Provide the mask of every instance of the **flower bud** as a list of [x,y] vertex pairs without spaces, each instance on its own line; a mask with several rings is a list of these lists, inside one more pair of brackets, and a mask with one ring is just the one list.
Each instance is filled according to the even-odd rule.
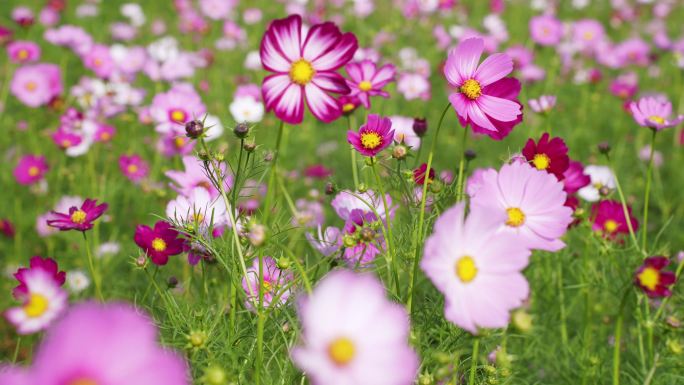
[[204,375],[202,379],[204,384],[209,385],[227,385],[228,378],[227,375],[223,369],[217,366],[212,366],[205,369]]
[[611,150],[611,146],[608,142],[604,141],[604,142],[599,143],[597,147],[599,152],[602,154],[609,154]]
[[277,266],[280,270],[284,270],[289,268],[291,264],[291,262],[289,258],[284,256],[277,260]]
[[518,309],[512,313],[512,324],[520,331],[524,333],[528,332],[532,327],[532,316],[523,309]]
[[244,143],[243,148],[246,151],[251,153],[252,152],[256,149],[256,145],[253,143]]
[[392,150],[392,157],[398,160],[402,160],[406,158],[408,154],[408,149],[405,145],[401,144],[394,146]]
[[358,187],[358,191],[361,193],[365,193],[368,189],[368,188],[364,183],[360,183]]
[[331,182],[327,182],[325,186],[325,194],[327,195],[331,195],[335,194],[336,190],[335,184]]
[[464,156],[467,161],[471,161],[475,159],[476,158],[476,154],[475,150],[471,149],[467,149],[464,153]]
[[193,139],[197,139],[204,133],[205,129],[202,121],[198,120],[190,120],[185,124],[185,128],[186,136]]
[[413,126],[413,130],[415,134],[419,137],[423,137],[426,133],[428,128],[427,121],[425,118],[421,118],[415,117],[417,118],[414,118]]
[[250,130],[250,125],[245,122],[241,122],[243,123],[239,123],[235,126],[233,131],[237,138],[242,139],[246,138],[249,134]]
[[176,288],[179,282],[177,278],[174,276],[170,276],[167,281],[167,284],[168,288],[172,289]]

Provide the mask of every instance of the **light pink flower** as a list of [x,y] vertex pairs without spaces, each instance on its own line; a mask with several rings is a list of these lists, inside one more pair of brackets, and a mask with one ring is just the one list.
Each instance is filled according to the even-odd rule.
[[11,82],[11,91],[14,96],[18,98],[21,102],[30,107],[37,107],[48,104],[53,99],[61,94],[63,89],[60,69],[57,65],[51,64],[36,64],[32,65],[26,65],[19,68],[15,72]]
[[667,100],[660,100],[654,97],[643,97],[637,102],[631,102],[629,107],[634,119],[639,125],[647,127],[657,131],[678,125],[684,120],[684,115],[679,115],[672,119],[672,104]]

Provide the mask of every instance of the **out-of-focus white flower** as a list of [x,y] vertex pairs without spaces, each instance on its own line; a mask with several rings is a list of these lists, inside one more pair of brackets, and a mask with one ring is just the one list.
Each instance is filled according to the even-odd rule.
[[262,67],[260,56],[260,53],[257,51],[252,51],[247,54],[245,59],[244,66],[246,69],[255,70],[260,70]]
[[615,176],[609,167],[605,166],[588,165],[584,169],[584,173],[590,177],[591,183],[578,191],[578,195],[583,199],[590,202],[595,202],[599,200],[601,195],[600,190],[605,187],[611,190],[615,188]]
[[67,271],[66,281],[70,291],[74,293],[79,293],[81,292],[90,286],[90,278],[81,270]]
[[100,258],[108,256],[112,256],[117,254],[120,252],[121,248],[120,244],[116,242],[105,242],[100,245],[96,250],[95,255]]
[[206,129],[205,134],[205,138],[204,136],[205,141],[212,141],[218,138],[222,135],[224,131],[224,127],[221,122],[219,118],[215,115],[207,114],[204,121],[204,125]]
[[144,13],[140,5],[136,3],[126,3],[121,6],[120,10],[123,16],[127,17],[133,26],[139,27],[145,24],[146,18]]
[[264,113],[264,105],[260,102],[248,96],[234,98],[236,99],[230,104],[229,109],[236,122],[246,122],[255,123],[262,120]]

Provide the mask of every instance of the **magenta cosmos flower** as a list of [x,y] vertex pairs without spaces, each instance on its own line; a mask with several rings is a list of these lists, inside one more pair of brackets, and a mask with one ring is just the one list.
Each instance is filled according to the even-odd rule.
[[80,208],[74,206],[70,207],[68,213],[64,213],[52,212],[53,219],[46,221],[49,226],[57,228],[61,231],[76,230],[84,232],[93,228],[93,221],[99,218],[108,208],[108,204],[104,203],[97,205],[96,200],[90,199],[86,199]]
[[676,275],[672,272],[663,270],[669,265],[670,261],[668,258],[661,256],[654,256],[645,259],[644,262],[635,273],[634,280],[635,284],[645,292],[650,298],[661,297],[668,297],[672,294],[671,287],[676,282]]
[[672,108],[672,104],[668,101],[662,101],[652,97],[645,97],[636,102],[631,102],[629,106],[632,113],[633,117],[638,124],[642,126],[648,127],[656,131],[675,126],[684,121],[684,115],[679,115],[675,118],[671,120]]
[[370,109],[370,96],[381,96],[385,98],[390,97],[387,92],[382,90],[383,87],[393,80],[396,72],[395,66],[391,64],[386,64],[378,69],[375,62],[366,59],[360,62],[347,64],[345,68],[349,78],[345,80],[351,90],[350,97],[358,97],[361,103],[365,108]]
[[523,155],[528,162],[537,169],[553,174],[559,180],[564,180],[564,172],[568,169],[569,165],[568,148],[562,138],[557,137],[551,138],[548,133],[544,133],[536,144],[532,138],[528,139],[522,151]]
[[478,328],[503,328],[509,323],[509,312],[513,309],[519,307],[529,294],[529,286],[522,272],[527,265],[530,252],[524,243],[513,233],[502,233],[498,231],[499,225],[507,218],[505,212],[474,205],[469,215],[465,219],[465,203],[460,203],[443,213],[435,223],[433,233],[426,241],[421,267],[434,284],[445,296],[445,316],[450,321],[474,334],[478,333]]
[[163,93],[159,93],[154,96],[150,109],[150,113],[156,124],[156,130],[160,133],[180,133],[185,134],[184,125],[187,121],[202,117],[206,110],[200,96],[190,84],[176,84],[168,91]]
[[[271,257],[264,257],[262,261],[263,281],[263,287],[264,291],[263,300],[264,307],[277,306],[286,303],[291,293],[290,283],[293,279],[293,274],[286,270],[279,268],[275,260]],[[253,304],[258,303],[259,299],[260,278],[259,277],[259,259],[255,258],[252,266],[247,269],[247,277],[242,279],[242,286],[247,297],[246,306],[253,311]]]
[[484,46],[484,41],[480,38],[470,38],[463,41],[453,50],[449,54],[444,69],[444,73],[449,83],[456,91],[449,96],[449,100],[454,107],[462,125],[470,124],[473,130],[499,140],[507,136],[514,126],[522,121],[522,105],[516,100],[520,89],[520,84],[518,80],[513,78],[504,78],[513,71],[513,60],[504,53],[497,53],[490,56],[478,65]]
[[303,119],[305,101],[314,116],[324,122],[330,122],[338,118],[342,112],[340,105],[329,93],[348,94],[350,90],[345,81],[336,71],[351,60],[358,46],[356,38],[352,33],[341,33],[337,26],[330,22],[314,25],[307,31],[303,30],[301,16],[292,15],[284,19],[274,20],[268,28],[261,42],[260,51],[262,65],[266,70],[275,73],[265,78],[262,85],[262,94],[268,111],[272,110],[279,119],[291,124],[300,124]]
[[138,225],[135,231],[134,240],[137,245],[149,256],[152,262],[157,265],[165,265],[168,261],[169,256],[177,255],[183,252],[185,243],[184,239],[178,237],[179,233],[168,223],[164,221],[157,221],[153,229],[145,225]]
[[68,304],[68,294],[61,288],[61,284],[57,281],[52,273],[40,268],[36,268],[22,273],[21,277],[22,293],[19,299],[23,303],[19,306],[8,309],[5,313],[7,320],[15,326],[19,334],[31,334],[45,329],[61,314]]
[[564,206],[567,196],[563,189],[564,185],[553,175],[536,169],[526,163],[516,162],[504,165],[498,172],[490,168],[481,174],[481,184],[471,201],[474,206],[492,207],[506,214],[499,227],[501,232],[516,234],[520,242],[532,249],[538,249],[550,251],[557,251],[566,245],[559,239],[566,231],[569,224],[573,221],[571,208]]
[[578,191],[591,183],[591,177],[584,173],[584,167],[582,163],[578,161],[569,160],[569,165],[567,169],[564,173],[563,183],[564,185],[564,189],[568,194],[572,194]]
[[65,271],[60,271],[57,262],[50,258],[43,258],[39,256],[33,256],[30,260],[29,267],[21,267],[13,275],[19,283],[13,290],[12,294],[14,298],[19,299],[27,298],[29,293],[27,285],[27,277],[32,271],[39,270],[43,271],[54,280],[55,284],[61,286],[65,283],[66,275]]
[[19,184],[28,185],[36,183],[43,179],[45,174],[49,168],[44,156],[28,155],[24,155],[19,161],[13,172],[15,179]]
[[36,64],[23,66],[17,69],[12,79],[11,86],[11,91],[14,96],[27,106],[32,107],[37,107],[48,104],[53,99],[61,94],[63,89],[60,69],[57,65],[51,64]]
[[[618,237],[625,234],[629,234],[629,228],[622,205],[619,201],[605,200],[592,205],[592,216],[593,220],[592,229],[604,235],[604,237],[611,239],[618,239]],[[628,206],[627,209],[632,229],[635,232],[639,229],[639,223],[632,215],[631,207]]]
[[347,134],[347,140],[355,149],[364,156],[373,157],[386,148],[391,144],[394,138],[394,130],[391,129],[392,123],[389,118],[378,116],[380,115],[370,114],[366,124],[362,125],[357,132],[350,130]]
[[44,385],[83,385],[118,384],[141,385],[145,384],[190,385],[187,365],[180,355],[158,346],[156,329],[152,320],[138,310],[123,304],[105,304],[84,303],[75,306],[60,320],[51,327],[38,348],[31,366],[23,370],[17,367],[10,368],[14,381],[7,385],[39,384]]
[[357,274],[344,270],[339,270],[330,273],[321,280],[310,296],[300,298],[298,312],[302,327],[302,344],[291,351],[294,363],[309,375],[313,385],[403,385],[413,383],[418,369],[418,357],[408,344],[409,318],[403,307],[387,300],[383,286],[374,276],[367,274]]
[[551,46],[559,43],[563,35],[563,27],[561,22],[555,17],[551,15],[540,15],[532,18],[529,23],[530,35],[533,41],[543,46]]
[[149,166],[147,162],[138,155],[121,155],[119,158],[119,167],[122,173],[130,180],[134,182],[138,182],[146,177],[149,173]]
[[38,61],[40,58],[41,50],[39,45],[31,41],[15,41],[7,44],[7,52],[9,57],[12,62],[17,63],[26,63]]

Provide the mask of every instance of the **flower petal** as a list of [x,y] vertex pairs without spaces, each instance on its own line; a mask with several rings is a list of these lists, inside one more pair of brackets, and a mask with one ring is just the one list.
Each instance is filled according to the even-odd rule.
[[508,55],[501,53],[497,53],[491,55],[481,63],[474,75],[474,77],[482,86],[486,86],[501,79],[512,72],[513,68],[513,61]]
[[515,120],[521,113],[520,106],[518,103],[510,100],[487,95],[481,95],[476,101],[477,104],[484,113],[493,118],[500,121],[506,122]]
[[335,99],[326,93],[317,85],[313,83],[309,83],[304,87],[304,91],[306,98],[306,102],[313,115],[320,120],[327,123],[332,122],[340,116],[342,112],[339,105]]
[[303,98],[302,87],[296,84],[292,83],[287,75],[271,75],[264,79],[262,90],[264,99],[268,111],[273,110],[276,116],[280,119],[291,124],[299,124],[303,119]]
[[[351,60],[358,47],[358,43],[356,37],[350,33],[344,33],[337,41],[333,46],[333,47],[320,54],[311,62],[313,67],[317,71],[331,71],[336,70],[344,65]],[[307,44],[314,44],[307,39]]]

